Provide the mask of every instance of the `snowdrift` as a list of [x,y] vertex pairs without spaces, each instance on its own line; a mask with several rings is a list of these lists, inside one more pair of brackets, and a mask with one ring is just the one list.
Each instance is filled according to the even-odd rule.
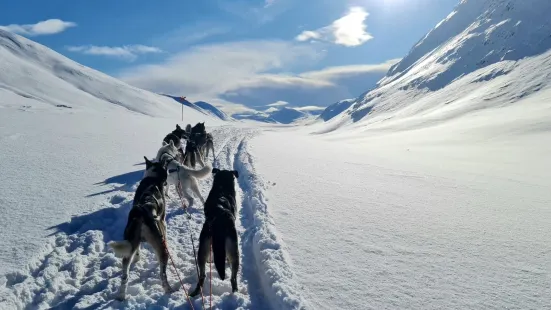
[[551,65],[551,21],[549,17],[551,2],[544,0],[463,0],[450,15],[441,22],[411,49],[408,55],[391,68],[375,89],[360,97],[353,105],[331,121],[324,131],[337,129],[344,125],[358,122],[357,126],[384,126],[395,121],[410,118],[420,118],[416,123],[432,124],[433,122],[458,117],[477,110],[500,107],[511,104],[542,89],[549,88]]

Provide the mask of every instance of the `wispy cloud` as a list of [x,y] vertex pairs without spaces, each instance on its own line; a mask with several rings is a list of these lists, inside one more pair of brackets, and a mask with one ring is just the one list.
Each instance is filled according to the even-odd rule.
[[51,35],[63,32],[69,28],[78,26],[73,22],[63,21],[59,19],[50,19],[48,20],[42,21],[35,24],[13,24],[5,26],[0,26],[0,29],[12,32],[18,34],[30,36]]
[[288,105],[289,103],[285,101],[279,101],[266,105],[269,107],[276,107]]
[[185,25],[172,30],[160,36],[154,38],[148,43],[152,45],[161,47],[165,50],[180,50],[193,44],[197,44],[214,37],[226,34],[232,31],[232,27],[228,25],[218,22],[200,21],[191,25]]
[[217,0],[218,7],[223,11],[240,18],[246,20],[261,24],[266,24],[272,22],[279,16],[284,13],[294,4],[292,0],[266,0],[261,4],[251,5],[251,1],[241,0]]
[[369,13],[361,7],[351,7],[346,15],[336,20],[330,25],[314,30],[310,30],[304,31],[298,35],[295,39],[299,41],[324,41],[349,47],[357,46],[361,45],[370,40],[374,37],[366,31],[367,26],[366,26],[365,21]]
[[379,64],[366,64],[352,65],[342,66],[328,67],[321,70],[307,72],[300,74],[301,77],[309,79],[332,81],[348,77],[359,75],[372,72],[373,73],[379,72],[380,73],[386,73],[390,68],[393,65],[400,61],[402,59],[391,59]]
[[276,83],[280,77],[266,72],[274,70],[284,70],[296,63],[311,61],[317,57],[317,52],[308,46],[298,45],[282,41],[248,41],[196,46],[185,52],[173,56],[160,64],[138,66],[124,71],[120,74],[120,78],[139,87],[165,93],[178,94],[184,93],[191,97],[194,95],[215,97],[220,94],[247,87]]
[[309,111],[307,112],[316,111],[321,111],[326,109],[326,107],[316,106],[305,106],[301,107],[295,107],[294,109],[298,110],[299,111]]
[[[257,40],[195,46],[184,52],[177,54],[158,64],[140,65],[120,72],[118,77],[127,82],[138,87],[161,93],[187,96],[193,100],[203,100],[209,102],[220,102],[222,107],[229,102],[243,104],[249,107],[260,107],[288,102],[290,106],[315,106],[328,105],[341,99],[357,96],[376,83],[397,60],[392,60],[379,64],[330,67],[324,69],[299,73],[289,73],[299,65],[303,67],[313,66],[324,56],[314,46],[283,41]],[[233,105],[232,110],[242,109]]]
[[85,46],[70,46],[66,49],[72,52],[78,52],[89,55],[103,56],[119,58],[125,59],[131,61],[136,60],[139,54],[160,53],[163,51],[156,47],[147,46],[143,45],[128,45],[117,47],[87,45]]

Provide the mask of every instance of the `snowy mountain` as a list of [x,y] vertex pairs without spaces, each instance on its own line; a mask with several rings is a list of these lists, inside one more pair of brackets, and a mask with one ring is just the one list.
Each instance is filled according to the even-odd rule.
[[290,124],[300,119],[308,117],[310,115],[307,113],[293,108],[285,107],[273,107],[268,113],[269,117],[282,124]]
[[[510,20],[483,35],[514,51],[515,46],[492,34],[504,25],[518,24],[511,12],[531,10],[521,17],[535,30],[518,39],[527,45],[546,42],[538,27],[546,28],[547,1],[465,1],[438,27],[449,27],[448,33],[430,34],[414,48],[404,64],[395,66],[377,88],[364,95],[338,116],[307,126],[277,126],[222,121],[190,106],[184,107],[184,120],[179,119],[182,105],[167,97],[140,90],[71,61],[34,42],[0,32],[0,170],[5,181],[0,188],[0,228],[0,309],[271,309],[547,309],[551,299],[549,257],[551,250],[551,169],[547,169],[551,152],[551,54],[545,50],[518,61],[506,60],[472,69],[467,64],[478,59],[466,55],[483,50],[485,45],[461,46],[479,36],[480,24],[504,21],[498,11]],[[223,280],[208,265],[203,297],[185,298],[197,282],[196,259],[197,241],[205,221],[204,206],[196,201],[184,210],[175,187],[166,196],[166,245],[171,257],[167,272],[172,293],[164,293],[159,276],[159,264],[150,245],[141,245],[140,258],[130,269],[126,301],[115,300],[121,280],[121,261],[105,243],[122,238],[138,184],[144,175],[144,156],[154,158],[163,138],[178,123],[193,123],[204,120],[214,139],[214,154],[206,160],[214,166],[240,172],[235,182],[236,224],[239,242],[238,292],[232,293],[229,279]],[[201,196],[207,197],[213,185],[212,175],[199,181]],[[312,128],[318,126],[323,133],[346,125],[346,129],[320,135],[312,134]],[[438,60],[442,51],[456,39],[455,47],[445,52],[448,61]],[[468,20],[449,24],[456,15]],[[328,111],[330,117],[340,108],[338,104]],[[271,111],[258,113],[268,119]],[[485,12],[494,19],[479,18]]]
[[319,118],[325,120],[323,121],[327,121],[331,119],[344,111],[350,107],[356,100],[357,99],[345,99],[330,105],[320,114]]
[[194,109],[204,114],[212,116],[226,121],[231,119],[225,113],[212,105],[208,103],[203,101],[199,101],[192,103],[189,101],[178,96],[164,95],[165,96],[171,98],[179,103],[183,105]]
[[238,113],[232,114],[232,118],[239,120],[250,120],[265,123],[278,123],[277,121],[273,119],[267,114],[259,111],[258,112],[254,112],[250,112],[242,113]]
[[[116,111],[123,109],[151,116],[170,117],[180,115],[180,106],[168,98],[134,87],[107,75],[79,64],[65,57],[46,47],[36,43],[21,36],[0,30],[0,92],[4,103],[8,104],[12,98],[23,99],[33,106],[68,107],[78,110],[97,111],[106,109]],[[191,114],[197,115],[195,111]]]
[[271,107],[264,111],[258,111],[247,113],[243,113],[233,114],[232,117],[236,119],[245,120],[252,120],[267,123],[271,123],[290,124],[319,114],[320,109],[306,108],[306,109],[278,106],[280,107]]
[[346,124],[362,120],[363,124],[374,123],[413,117],[429,116],[434,119],[445,119],[454,118],[477,110],[507,105],[549,86],[551,65],[551,20],[548,15],[551,10],[551,0],[463,0],[449,16],[442,21],[413,47],[406,57],[392,67],[375,89],[360,97],[356,103],[335,119],[330,126],[334,129]]
[[222,120],[229,120],[230,118],[227,114],[222,111],[209,103],[202,101],[198,101],[193,103],[196,106],[204,110],[221,119]]

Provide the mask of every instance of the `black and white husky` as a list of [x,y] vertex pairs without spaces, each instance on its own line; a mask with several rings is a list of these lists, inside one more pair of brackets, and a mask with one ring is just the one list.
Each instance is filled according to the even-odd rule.
[[205,221],[200,236],[198,256],[199,274],[199,281],[195,289],[190,295],[195,296],[201,292],[206,277],[205,272],[205,264],[208,259],[211,243],[215,267],[221,279],[225,279],[225,263],[227,257],[231,265],[231,276],[230,280],[232,288],[232,292],[237,292],[238,288],[237,283],[237,274],[239,270],[239,259],[238,236],[235,225],[236,215],[236,205],[235,178],[238,178],[238,172],[234,170],[220,170],[215,167],[212,171],[214,178],[212,187],[204,207]]
[[164,289],[166,293],[173,292],[168,282],[166,272],[168,257],[165,240],[166,240],[166,224],[165,220],[166,212],[166,206],[164,194],[164,188],[168,175],[166,167],[162,162],[155,163],[150,161],[144,156],[146,165],[145,175],[138,187],[135,194],[132,208],[128,216],[128,221],[124,233],[124,240],[120,241],[112,241],[107,244],[114,250],[116,257],[122,257],[122,280],[117,299],[121,300],[125,300],[128,280],[128,275],[131,262],[135,263],[139,258],[139,248],[142,241],[143,240],[150,244],[155,252],[160,264],[160,278]]
[[167,144],[171,141],[173,142],[173,143],[179,151],[177,157],[178,160],[183,160],[183,155],[181,139],[188,139],[189,135],[189,133],[185,130],[181,128],[177,123],[176,125],[176,129],[171,132],[172,133],[167,134],[163,140],[163,146]]
[[[204,205],[205,201],[200,192],[197,179],[204,179],[211,173],[212,167],[209,165],[204,165],[201,169],[197,170],[189,168],[181,164],[174,158],[178,151],[172,142],[172,141],[160,148],[155,161],[163,163],[166,165],[169,174],[167,180],[167,185],[166,189],[167,191],[170,185],[174,185],[178,190],[182,190],[181,194],[188,200],[190,206],[193,204],[194,200],[193,196],[188,192],[191,190],[195,196],[199,197],[200,200]],[[179,184],[181,188],[177,188]]]

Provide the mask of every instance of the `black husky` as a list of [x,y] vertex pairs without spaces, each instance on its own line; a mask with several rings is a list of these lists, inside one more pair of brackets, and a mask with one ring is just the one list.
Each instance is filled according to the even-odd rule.
[[195,289],[190,295],[195,296],[201,292],[205,278],[205,264],[209,255],[210,246],[212,245],[213,258],[216,270],[223,281],[226,277],[225,270],[226,255],[231,265],[231,276],[230,280],[232,288],[232,292],[237,292],[238,288],[237,283],[237,274],[239,270],[239,260],[238,237],[237,231],[235,226],[236,212],[236,207],[235,178],[238,178],[238,172],[234,170],[220,170],[215,167],[212,171],[214,175],[213,185],[208,197],[204,206],[205,220],[200,236],[198,256],[199,273],[199,280]]
[[128,216],[128,221],[124,233],[124,240],[120,241],[112,241],[107,244],[114,250],[116,256],[122,257],[122,267],[123,271],[121,284],[117,299],[124,300],[126,292],[128,280],[128,275],[131,262],[136,262],[139,258],[139,249],[142,239],[151,245],[155,252],[160,263],[160,276],[163,288],[168,293],[172,291],[168,282],[167,277],[166,270],[168,258],[164,241],[166,237],[166,225],[165,221],[166,211],[165,199],[163,193],[168,174],[166,167],[163,163],[151,162],[144,155],[146,166],[146,170],[144,178],[140,183],[137,189],[134,197],[133,206]]
[[185,151],[183,158],[182,164],[187,166],[190,167],[195,168],[197,162],[203,167],[205,166],[200,150],[197,146],[195,142],[192,140],[188,140],[186,144]]
[[171,133],[167,134],[163,140],[163,142],[166,142],[167,144],[171,141],[173,141],[173,143],[179,151],[181,157],[183,158],[183,155],[181,139],[188,139],[188,135],[190,134],[183,129],[177,124],[176,125],[176,129],[171,132]]

